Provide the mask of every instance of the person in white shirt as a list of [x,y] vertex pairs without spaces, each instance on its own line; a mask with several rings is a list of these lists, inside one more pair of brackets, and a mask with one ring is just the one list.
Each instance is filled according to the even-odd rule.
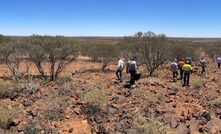
[[218,56],[217,60],[218,68],[220,68],[221,66],[221,56]]
[[175,82],[177,78],[178,72],[177,73],[178,68],[178,64],[176,58],[171,64],[171,69],[173,76],[173,81]]
[[116,74],[117,78],[118,81],[122,82],[123,77],[122,79],[122,73],[125,67],[125,63],[124,58],[119,58],[118,63]]

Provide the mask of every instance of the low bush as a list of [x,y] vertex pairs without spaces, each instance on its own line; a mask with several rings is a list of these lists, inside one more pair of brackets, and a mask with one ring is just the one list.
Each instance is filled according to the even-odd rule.
[[178,84],[176,83],[172,83],[174,84],[171,84],[170,89],[176,91],[177,91],[182,87]]
[[62,85],[68,82],[71,82],[72,81],[71,77],[67,76],[65,76],[58,78],[57,81],[59,85]]
[[0,78],[0,99],[3,98],[13,98],[19,93],[23,90],[22,89],[18,83],[17,82],[15,83],[11,83],[7,81],[1,80]]
[[212,101],[216,99],[220,96],[219,92],[218,92],[214,90],[209,89],[205,91],[203,91],[203,94],[205,94],[208,100]]
[[219,97],[214,100],[210,102],[210,105],[214,108],[221,108],[221,97]]
[[200,90],[201,86],[202,88],[203,81],[200,79],[196,78],[192,80],[191,84],[193,88],[193,89],[198,90]]
[[167,134],[169,132],[169,128],[161,125],[159,123],[156,119],[152,118],[151,119],[147,119],[141,115],[137,115],[134,119],[132,123],[131,130],[130,129],[130,134]]
[[13,120],[16,119],[18,119],[21,115],[20,108],[19,110],[18,106],[14,105],[2,104],[0,104],[0,128],[5,129],[9,129],[12,124],[13,124]]
[[68,105],[68,99],[70,99],[66,96],[61,95],[57,92],[54,91],[49,93],[45,96],[44,96],[40,103],[41,103],[41,109],[40,109],[43,113],[44,111],[44,116],[47,120],[51,120],[52,121],[64,118],[64,111],[63,111]]
[[100,88],[96,87],[98,88],[92,89],[88,92],[86,92],[83,96],[83,101],[91,105],[94,105],[99,107],[100,108],[104,107],[107,103],[109,100],[109,98],[107,90],[103,89],[104,88]]
[[160,93],[154,93],[148,90],[134,90],[132,94],[137,98],[140,98],[146,100],[150,105],[158,103],[163,103],[165,99],[165,95]]
[[28,125],[28,127],[27,125],[24,131],[24,134],[39,134],[41,130],[40,129],[36,127],[36,123],[32,122],[31,121]]
[[8,95],[11,89],[12,88],[10,83],[8,82],[3,81],[5,80],[0,80],[0,98],[2,98]]

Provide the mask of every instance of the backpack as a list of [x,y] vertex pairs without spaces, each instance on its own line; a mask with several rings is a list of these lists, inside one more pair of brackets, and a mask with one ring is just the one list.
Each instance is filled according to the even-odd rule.
[[136,62],[134,61],[129,61],[128,64],[128,70],[131,71],[136,71]]

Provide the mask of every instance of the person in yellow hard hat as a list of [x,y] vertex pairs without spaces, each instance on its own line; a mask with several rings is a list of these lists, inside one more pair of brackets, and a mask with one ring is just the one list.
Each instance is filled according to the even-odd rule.
[[183,86],[189,86],[190,75],[192,70],[192,67],[188,61],[183,65],[182,70],[183,68],[184,77],[184,81]]

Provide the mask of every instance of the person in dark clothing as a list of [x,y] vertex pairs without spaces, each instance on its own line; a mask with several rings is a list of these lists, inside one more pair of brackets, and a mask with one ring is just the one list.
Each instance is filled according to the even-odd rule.
[[221,57],[220,55],[217,59],[218,68],[220,68],[221,66]]
[[192,65],[192,61],[191,57],[187,57],[185,63],[189,63],[187,64]]
[[132,59],[128,61],[127,66],[127,72],[131,73],[130,74],[130,85],[131,87],[135,87],[135,83],[137,71],[137,64],[135,60],[137,58],[133,57]]

